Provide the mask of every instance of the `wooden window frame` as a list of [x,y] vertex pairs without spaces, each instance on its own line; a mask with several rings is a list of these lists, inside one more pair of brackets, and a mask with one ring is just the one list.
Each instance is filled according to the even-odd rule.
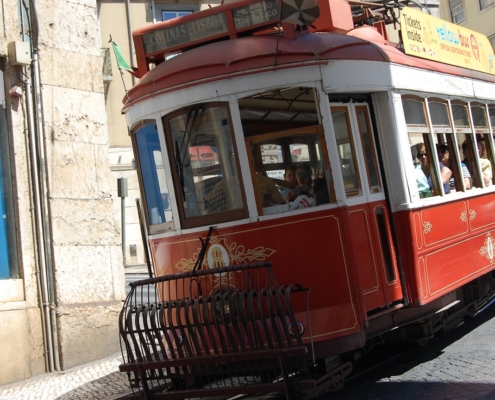
[[187,113],[187,109],[180,109],[165,115],[161,118],[165,134],[166,145],[169,158],[173,181],[174,188],[177,199],[177,205],[181,227],[186,229],[216,225],[216,224],[241,220],[249,217],[246,201],[245,191],[243,185],[242,172],[240,166],[233,126],[229,102],[208,102],[204,103],[192,105],[187,108],[200,105],[205,108],[224,107],[227,112],[227,116],[230,129],[230,133],[236,156],[235,161],[238,176],[242,202],[242,208],[234,210],[223,211],[205,215],[190,217],[186,217],[183,204],[184,199],[181,198],[182,191],[176,169],[172,164],[175,164],[175,154],[170,129],[168,122],[172,119]]
[[264,215],[258,186],[256,179],[256,167],[252,147],[270,140],[284,137],[310,135],[317,135],[321,146],[321,157],[325,171],[329,171],[325,175],[330,196],[330,204],[336,202],[336,198],[333,183],[331,179],[331,170],[324,133],[322,125],[314,125],[312,126],[304,127],[268,133],[254,136],[246,137],[245,141],[254,191],[258,215]]

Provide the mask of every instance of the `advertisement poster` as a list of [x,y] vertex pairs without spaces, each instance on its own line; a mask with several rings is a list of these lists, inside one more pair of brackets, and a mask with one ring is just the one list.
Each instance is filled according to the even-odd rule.
[[415,9],[406,7],[402,10],[401,19],[402,38],[406,54],[431,60],[492,74],[495,74],[495,62],[493,49],[488,39],[482,34],[459,26],[429,15]]

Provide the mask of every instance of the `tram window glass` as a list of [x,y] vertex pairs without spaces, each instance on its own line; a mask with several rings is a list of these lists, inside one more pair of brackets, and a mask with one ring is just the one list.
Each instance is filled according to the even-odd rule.
[[173,167],[174,185],[177,195],[180,199],[179,212],[181,219],[181,225],[186,228],[208,225],[245,218],[247,214],[241,182],[237,154],[227,105],[221,103],[196,105],[163,117],[169,154]]
[[371,125],[368,115],[368,110],[366,106],[357,106],[356,109],[357,118],[361,141],[362,143],[370,191],[372,193],[377,193],[382,191],[378,166],[375,154],[376,154]]
[[[312,207],[330,203],[335,196],[330,193],[331,184],[328,158],[325,151],[322,147],[323,133],[323,128],[319,125],[305,128],[298,128],[286,131],[274,132],[262,135],[253,136],[246,139],[250,161],[252,169],[253,183],[258,209],[261,215],[277,214],[305,207]],[[290,156],[284,158],[284,163],[282,167],[282,178],[273,173],[280,171],[280,165],[268,162],[262,151],[267,148],[279,149],[280,154],[286,154]],[[288,166],[296,167],[296,181],[292,182],[283,180],[283,173]]]
[[144,193],[148,218],[150,225],[158,225],[167,222],[172,222],[172,214],[168,194],[168,188],[165,175],[164,165],[162,157],[161,148],[155,122],[150,123],[146,123],[135,130],[135,146],[137,147],[138,161],[141,183]]
[[357,166],[355,149],[350,129],[350,122],[347,108],[332,107],[331,111],[333,123],[337,144],[341,165],[341,169],[347,198],[361,194],[361,185],[358,166]]
[[450,120],[447,109],[447,104],[439,102],[433,101],[429,101],[428,106],[433,127],[437,128],[451,128]]
[[483,106],[475,105],[471,105],[471,111],[473,120],[473,124],[476,130],[480,129],[484,130],[483,129],[487,130],[488,129],[488,125],[487,123],[485,107]]
[[452,104],[452,113],[456,130],[459,130],[459,128],[470,128],[470,125],[466,105],[462,104]]
[[424,107],[424,102],[413,99],[403,99],[402,101],[406,122],[409,127],[417,126],[420,127],[425,127],[427,126]]
[[489,107],[489,115],[491,127],[493,132],[495,133],[495,107]]

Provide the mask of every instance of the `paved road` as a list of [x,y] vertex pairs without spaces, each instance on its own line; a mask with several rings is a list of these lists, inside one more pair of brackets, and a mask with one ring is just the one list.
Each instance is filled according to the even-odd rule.
[[491,305],[489,308],[456,329],[434,340],[426,346],[398,359],[374,372],[350,382],[346,386],[342,391],[324,397],[325,399],[340,400],[392,400],[425,399],[432,400],[443,399],[482,400],[495,399],[495,305]]

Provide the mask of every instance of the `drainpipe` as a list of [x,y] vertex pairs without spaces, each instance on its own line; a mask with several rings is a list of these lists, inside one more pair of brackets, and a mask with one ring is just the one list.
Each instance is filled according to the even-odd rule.
[[47,181],[46,162],[44,148],[44,137],[43,130],[42,109],[41,90],[37,49],[35,48],[33,54],[33,59],[32,63],[33,69],[33,91],[35,102],[35,110],[37,130],[38,159],[40,168],[39,188],[41,193],[42,206],[41,210],[43,218],[43,239],[45,250],[44,255],[46,259],[46,270],[48,285],[49,304],[51,328],[53,351],[56,371],[60,371],[57,327],[56,310],[57,306],[55,296],[52,255],[51,221],[49,213],[48,198]]
[[38,43],[38,18],[33,0],[29,0],[29,7],[23,1],[23,5],[30,14],[32,41],[32,61],[31,68],[33,85],[27,76],[26,87],[30,152],[30,160],[32,171],[31,176],[33,185],[34,211],[36,224],[37,252],[39,266],[42,307],[42,313],[45,319],[49,372],[60,371],[56,310],[53,269],[51,246],[51,222],[49,217],[46,164],[44,149],[41,90],[37,49]]
[[[42,273],[45,269],[40,269],[40,259],[37,254],[34,258],[36,279],[41,316],[45,365],[45,371],[51,371],[54,369],[53,362],[51,340],[51,329],[48,327],[49,323],[49,319],[47,295],[45,292],[46,286],[46,277]],[[35,192],[32,187],[37,187],[37,168],[33,162],[33,158],[30,157],[30,167],[32,168],[27,170],[28,174],[28,182],[33,182],[33,186],[29,185],[31,217],[33,229],[33,240],[37,245],[36,249],[40,250],[39,243],[40,238],[39,231],[40,224],[35,211],[40,209],[39,202],[35,200]],[[33,148],[30,146],[34,139],[31,136],[34,126],[31,97],[31,84],[29,78],[26,78],[24,92],[26,93],[27,115],[24,119],[24,127],[26,143],[26,149],[29,149],[29,155],[33,154]],[[29,70],[25,75],[28,77]]]

